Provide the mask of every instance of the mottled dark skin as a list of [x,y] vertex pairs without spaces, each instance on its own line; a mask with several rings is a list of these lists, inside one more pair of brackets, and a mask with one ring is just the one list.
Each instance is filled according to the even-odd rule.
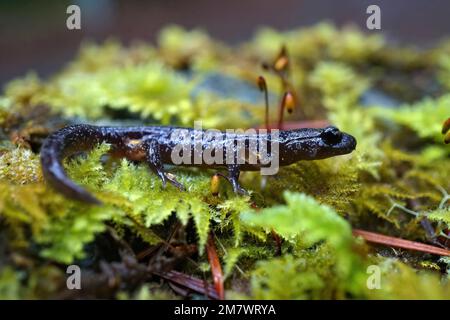
[[[87,191],[75,183],[66,175],[62,163],[64,158],[81,151],[86,151],[103,142],[111,144],[110,152],[113,156],[124,157],[130,160],[147,162],[151,170],[160,177],[165,187],[166,180],[181,189],[185,189],[171,174],[167,174],[164,170],[164,164],[174,164],[171,155],[174,147],[184,143],[189,150],[194,150],[194,136],[203,135],[205,131],[186,128],[162,127],[100,127],[89,125],[73,125],[61,129],[48,136],[41,147],[41,161],[43,173],[47,182],[67,197],[87,203],[97,204],[101,202]],[[356,148],[356,140],[351,135],[344,133],[333,127],[318,129],[309,128],[292,130],[281,130],[276,138],[270,134],[264,135],[262,139],[269,143],[277,142],[279,146],[279,166],[285,166],[301,160],[316,160],[350,153]],[[246,163],[240,164],[236,161],[229,165],[207,164],[203,162],[189,165],[207,168],[227,168],[229,175],[227,177],[236,193],[246,193],[238,183],[240,171],[249,171],[258,170],[264,165]],[[258,135],[250,137],[246,134],[238,134],[231,138],[224,133],[220,133],[225,137],[222,142],[207,135],[202,136],[202,148],[221,148],[227,143],[238,146],[240,141],[246,150],[249,146],[249,139],[255,139]],[[177,129],[186,130],[190,140],[175,138],[173,134]],[[225,164],[226,151],[223,155]],[[236,148],[230,149],[236,152]]]

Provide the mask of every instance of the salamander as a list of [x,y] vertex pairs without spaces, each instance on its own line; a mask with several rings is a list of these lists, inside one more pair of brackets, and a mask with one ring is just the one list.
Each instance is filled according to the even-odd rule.
[[[225,168],[229,172],[227,177],[235,193],[244,194],[247,192],[240,185],[238,181],[240,172],[258,170],[269,165],[267,161],[263,161],[259,153],[263,150],[259,147],[255,151],[257,162],[249,162],[248,158],[254,141],[258,140],[262,144],[267,143],[269,160],[276,156],[280,166],[286,166],[301,160],[317,160],[350,153],[356,148],[356,138],[332,126],[321,128],[306,128],[291,130],[275,130],[250,135],[244,132],[232,134],[216,131],[212,134],[207,130],[192,128],[181,128],[165,126],[119,127],[79,124],[65,127],[49,135],[45,140],[41,148],[40,155],[43,175],[46,181],[59,192],[69,198],[92,204],[101,204],[99,200],[89,192],[71,180],[66,173],[63,166],[63,159],[80,152],[87,151],[102,142],[110,144],[110,152],[112,156],[123,157],[133,161],[145,161],[153,172],[159,176],[165,187],[167,181],[183,191],[184,187],[172,174],[165,172],[164,165],[198,166],[204,168]],[[212,162],[206,158],[193,159],[198,147],[202,150],[214,150],[209,154],[224,161]],[[181,147],[183,151],[179,154],[184,156],[184,152],[192,151],[191,161],[180,162],[174,158],[174,150]],[[239,155],[244,155],[245,160],[239,161]]]

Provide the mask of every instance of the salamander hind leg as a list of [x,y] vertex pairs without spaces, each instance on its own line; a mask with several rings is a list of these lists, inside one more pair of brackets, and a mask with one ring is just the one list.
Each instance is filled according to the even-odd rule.
[[146,155],[146,160],[151,170],[157,174],[160,178],[162,182],[164,189],[168,180],[172,185],[185,192],[186,189],[181,183],[177,181],[175,177],[171,174],[165,172],[162,160],[161,161],[160,147],[159,143],[155,140],[146,140],[144,144]]

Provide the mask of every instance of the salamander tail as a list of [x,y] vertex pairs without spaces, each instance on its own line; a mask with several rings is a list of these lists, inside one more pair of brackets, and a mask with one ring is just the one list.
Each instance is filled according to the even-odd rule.
[[80,146],[85,147],[91,147],[98,143],[101,133],[96,127],[87,125],[72,125],[59,130],[47,137],[42,146],[40,156],[43,175],[46,181],[56,190],[69,198],[83,202],[98,205],[103,203],[85,189],[75,183],[67,176],[62,163],[64,157],[68,156],[74,150],[79,151]]

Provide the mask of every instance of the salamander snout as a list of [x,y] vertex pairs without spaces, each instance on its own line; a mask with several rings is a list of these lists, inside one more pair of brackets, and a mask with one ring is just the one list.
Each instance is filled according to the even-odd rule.
[[351,140],[351,145],[352,149],[355,149],[357,144],[357,142],[356,138],[352,137],[354,136],[348,135]]
[[343,145],[347,147],[348,152],[355,150],[357,143],[356,139],[352,136],[348,134],[344,133],[343,136]]

